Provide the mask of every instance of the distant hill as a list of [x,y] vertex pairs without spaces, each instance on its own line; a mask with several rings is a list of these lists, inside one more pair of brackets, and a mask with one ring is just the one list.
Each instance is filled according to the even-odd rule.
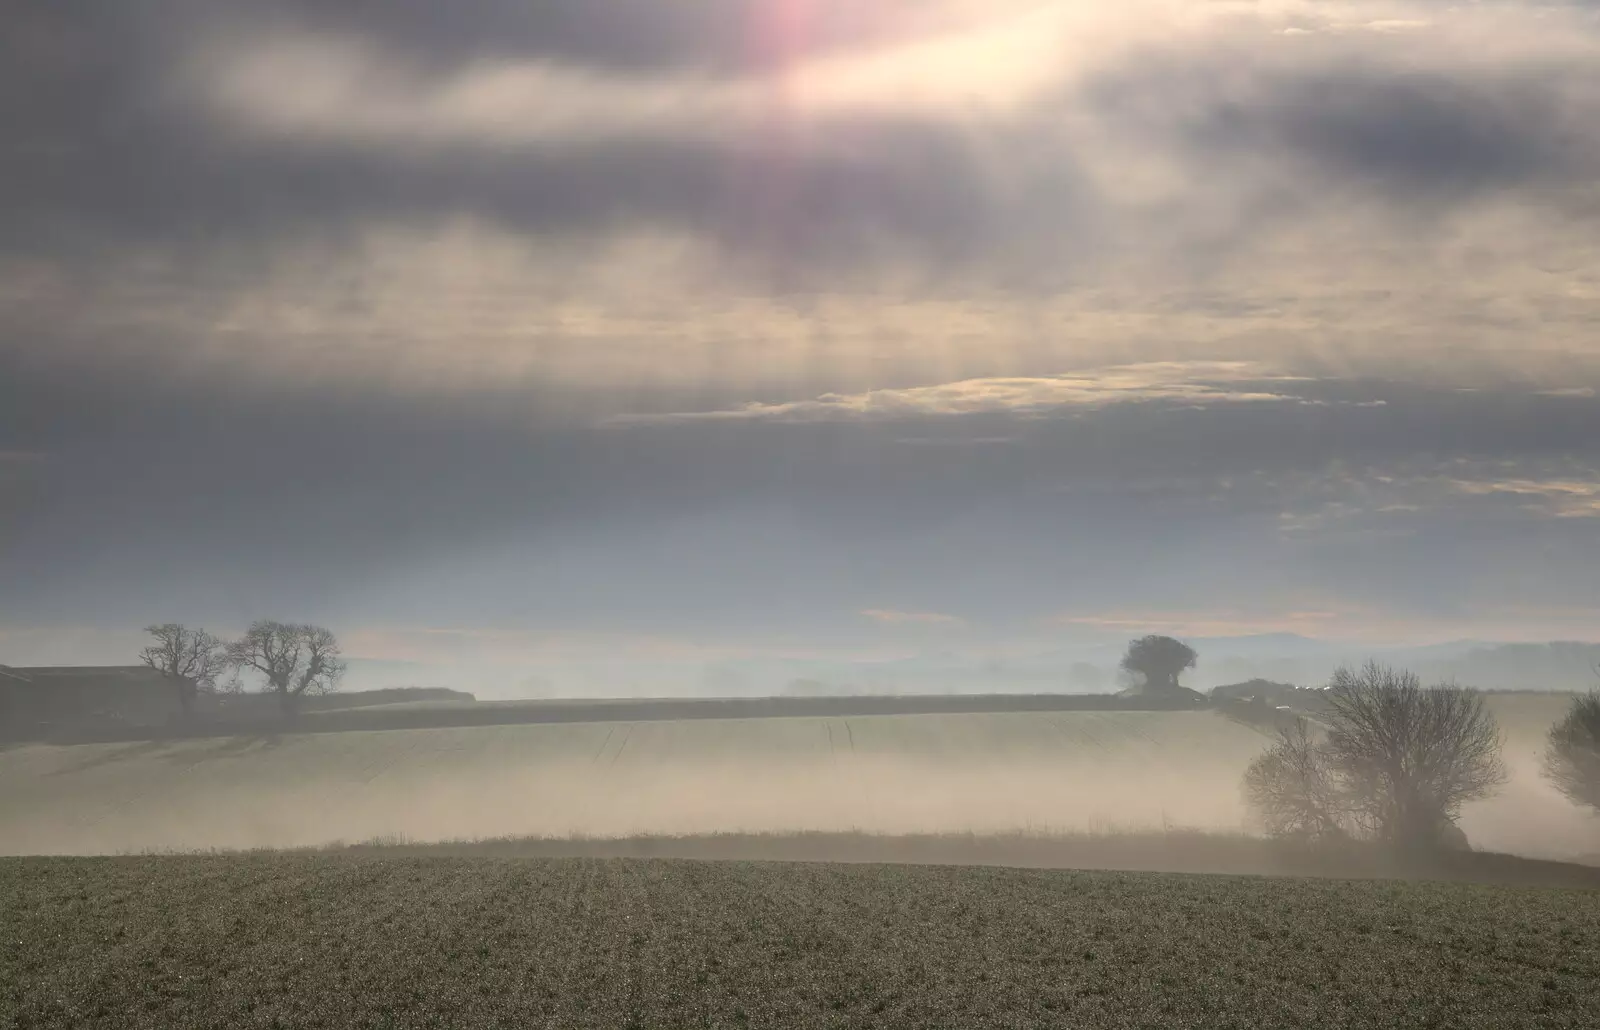
[[1600,645],[1577,642],[1553,642],[1538,644],[1504,644],[1473,648],[1465,653],[1430,662],[1419,662],[1410,667],[1426,678],[1452,679],[1465,685],[1495,690],[1584,690],[1600,686]]

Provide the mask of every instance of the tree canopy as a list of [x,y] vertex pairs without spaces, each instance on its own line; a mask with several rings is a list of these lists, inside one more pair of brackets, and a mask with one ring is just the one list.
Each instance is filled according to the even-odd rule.
[[239,640],[229,643],[226,648],[227,662],[236,669],[255,672],[264,678],[267,691],[278,695],[286,714],[295,713],[300,698],[308,694],[321,694],[335,691],[345,669],[338,640],[331,631],[318,626],[261,620],[253,624]]
[[1545,777],[1573,803],[1587,806],[1600,813],[1600,691],[1575,698],[1565,716],[1551,728],[1548,734],[1544,765]]
[[198,695],[214,690],[217,675],[226,666],[222,640],[204,630],[173,623],[150,625],[146,631],[154,640],[138,654],[143,663],[173,681],[182,711],[186,716],[192,714]]
[[1325,694],[1324,731],[1303,720],[1281,733],[1276,745],[1253,762],[1244,776],[1244,795],[1272,834],[1316,837],[1345,836],[1411,847],[1436,847],[1460,837],[1453,824],[1463,803],[1490,797],[1506,779],[1500,730],[1480,693],[1451,685],[1424,687],[1415,674],[1369,662],[1361,670],[1337,669]]
[[1182,672],[1195,666],[1199,655],[1194,649],[1172,637],[1160,635],[1147,635],[1130,642],[1121,663],[1122,669],[1142,677],[1145,690],[1175,692],[1180,688],[1178,677]]

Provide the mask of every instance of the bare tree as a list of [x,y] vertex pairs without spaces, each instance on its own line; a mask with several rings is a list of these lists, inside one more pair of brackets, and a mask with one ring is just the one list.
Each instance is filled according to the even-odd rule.
[[1345,772],[1361,805],[1363,820],[1378,837],[1395,843],[1425,845],[1433,843],[1457,817],[1462,804],[1492,796],[1507,777],[1501,757],[1502,735],[1481,694],[1449,684],[1425,688],[1415,674],[1369,662],[1357,673],[1343,667],[1335,672],[1326,695],[1329,730],[1326,744],[1333,764]]
[[1318,736],[1303,723],[1249,767],[1243,784],[1246,797],[1272,833],[1343,834],[1409,848],[1431,848],[1465,841],[1454,823],[1464,802],[1490,797],[1506,779],[1500,730],[1479,693],[1451,685],[1424,687],[1414,674],[1369,662],[1361,670],[1337,669],[1325,694],[1327,730]]
[[1258,813],[1269,835],[1314,840],[1342,839],[1351,835],[1352,819],[1339,776],[1321,747],[1309,722],[1302,718],[1280,731],[1278,743],[1251,763],[1244,776],[1244,794],[1249,805]]
[[1587,695],[1574,698],[1566,715],[1549,730],[1544,761],[1545,777],[1574,804],[1585,805],[1600,813],[1600,691],[1593,691]]
[[1148,635],[1130,642],[1120,668],[1142,677],[1148,691],[1174,692],[1179,689],[1178,677],[1182,672],[1195,666],[1198,656],[1194,649],[1172,637],[1157,635]]
[[332,631],[317,626],[262,620],[253,624],[240,639],[226,646],[227,663],[240,671],[254,671],[265,679],[266,690],[277,695],[285,715],[294,715],[303,696],[329,693],[335,690],[345,671],[338,642]]
[[198,696],[215,690],[217,676],[226,666],[222,640],[202,629],[192,629],[176,623],[149,625],[145,631],[154,641],[141,650],[139,657],[145,665],[173,681],[183,715],[187,718],[192,717]]

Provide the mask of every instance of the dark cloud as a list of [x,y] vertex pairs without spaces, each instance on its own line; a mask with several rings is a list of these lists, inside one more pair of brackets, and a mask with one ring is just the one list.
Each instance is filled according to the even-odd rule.
[[[957,132],[917,119],[869,118],[829,126],[820,144],[732,125],[728,138],[674,139],[671,134],[530,152],[488,153],[260,136],[214,120],[192,81],[176,74],[192,48],[272,27],[331,32],[429,59],[413,69],[419,89],[445,70],[435,63],[453,53],[463,65],[479,58],[557,58],[577,66],[634,65],[645,68],[744,62],[773,6],[751,0],[716,0],[656,7],[617,0],[529,4],[482,0],[448,9],[426,3],[215,5],[166,0],[134,9],[116,3],[22,11],[0,43],[0,124],[7,158],[0,198],[1,242],[31,246],[81,243],[99,237],[187,241],[252,240],[340,225],[474,215],[526,232],[601,231],[621,225],[685,227],[739,242],[843,253],[852,245],[838,236],[878,231],[949,249],[979,233],[991,242],[996,233],[976,156]],[[807,5],[805,33],[815,46],[871,37],[870,25],[892,19],[891,11],[852,16],[855,5]],[[763,225],[775,203],[794,213],[781,226]]]
[[[1173,354],[1213,356],[1207,328],[1260,318],[1266,354],[1307,367],[1296,332],[1334,332],[1344,309],[1305,310],[1293,295],[1206,295],[1122,271],[1121,257],[1160,261],[1172,249],[1202,270],[1273,230],[1366,204],[1374,253],[1421,239],[1415,221],[1508,195],[1560,213],[1568,229],[1594,223],[1581,192],[1596,179],[1600,92],[1595,70],[1566,57],[1499,65],[1326,47],[1293,65],[1264,52],[1136,53],[1120,67],[1033,103],[978,114],[906,106],[753,127],[657,126],[585,140],[478,146],[363,135],[272,133],[227,117],[176,70],[198,49],[278,30],[349,38],[382,52],[419,96],[476,61],[550,59],[598,73],[741,75],[805,53],[836,52],[914,30],[908,4],[793,5],[814,18],[791,34],[772,19],[792,5],[737,0],[666,4],[597,1],[231,5],[155,0],[133,4],[25,4],[0,37],[0,258],[55,266],[61,311],[0,291],[0,343],[0,622],[134,624],[169,615],[234,624],[255,615],[490,622],[499,614],[565,626],[715,626],[742,633],[780,616],[798,632],[864,607],[943,612],[1021,623],[1058,608],[1206,603],[1320,583],[1359,598],[1435,609],[1476,593],[1490,568],[1515,601],[1593,602],[1592,577],[1568,556],[1593,540],[1600,518],[1562,517],[1538,485],[1597,476],[1600,402],[1506,383],[1458,393],[1434,367],[1413,378],[1324,379],[1230,384],[1312,403],[1184,404],[1155,399],[1076,412],[788,425],[755,421],[609,427],[537,374],[468,395],[388,390],[382,339],[368,379],[321,377],[317,320],[295,340],[305,357],[257,366],[237,352],[298,331],[292,309],[233,339],[196,315],[167,342],[142,316],[152,297],[92,289],[103,253],[157,256],[151,277],[182,317],[184,297],[270,278],[274,246],[466,217],[551,247],[658,229],[718,244],[766,282],[862,289],[875,262],[927,273],[905,292],[975,300],[996,283],[1058,293],[1085,266],[1119,289],[1198,321],[1150,329]],[[1113,300],[1089,328],[1025,318],[1024,341],[967,340],[962,361],[1014,344],[1041,376],[1077,367],[1074,337],[1116,322]],[[613,411],[705,412],[752,400],[717,381],[695,391],[652,388]],[[1157,199],[1123,196],[1123,169],[1091,152],[1101,142],[1128,156],[1127,180],[1156,165],[1170,181]],[[934,382],[935,340],[896,339],[915,359],[905,385]],[[822,340],[810,376],[839,379]],[[1527,493],[1460,490],[1515,479]],[[752,323],[737,344],[760,347],[768,327]],[[971,331],[909,319],[930,337]],[[342,268],[295,270],[337,285]],[[656,314],[696,330],[690,308]],[[1454,323],[1428,324],[1447,348]]]
[[[1208,574],[1288,546],[1292,565],[1241,572],[1231,589],[1262,590],[1336,559],[1355,520],[1283,545],[1274,541],[1282,511],[1316,514],[1337,501],[1367,510],[1412,494],[1364,495],[1362,482],[1378,476],[1419,480],[1569,474],[1600,449],[1600,403],[1516,392],[1473,394],[1378,382],[1302,384],[1330,402],[1385,400],[1387,404],[1185,406],[1143,403],[1048,419],[992,415],[880,425],[696,425],[600,430],[541,415],[538,397],[481,398],[474,406],[387,399],[310,383],[294,394],[236,389],[201,395],[142,379],[46,378],[11,368],[0,391],[0,440],[49,459],[31,464],[22,490],[0,490],[11,545],[0,562],[0,619],[136,621],[154,606],[228,621],[293,608],[333,620],[375,604],[420,620],[430,612],[488,619],[497,611],[570,626],[757,626],[769,610],[751,600],[776,588],[787,607],[829,616],[842,606],[893,603],[1024,620],[1085,591],[1130,604],[1145,590],[1191,600],[1193,583],[1165,583],[1158,566],[1206,557]],[[1415,524],[1432,543],[1362,540],[1395,564],[1371,589],[1399,589],[1427,563],[1495,542],[1514,551],[1552,539],[1551,519],[1432,490]],[[985,450],[905,445],[907,434],[1011,441]],[[1555,520],[1565,535],[1586,539],[1600,520]],[[372,599],[375,583],[407,582],[408,599]],[[1123,565],[1132,553],[1147,555],[1137,573]]]
[[305,30],[344,33],[374,39],[422,64],[454,66],[481,60],[543,58],[625,72],[679,70],[732,74],[771,68],[775,63],[893,40],[914,31],[927,6],[910,0],[884,0],[866,5],[846,0],[808,0],[804,3],[774,3],[769,0],[682,0],[666,4],[642,4],[632,0],[546,0],[537,4],[511,0],[474,0],[469,4],[446,6],[424,0],[364,0],[335,4],[304,0],[280,0],[276,3],[243,5],[246,14],[261,19],[263,8]]
[[[282,239],[373,226],[428,226],[456,216],[473,217],[514,233],[585,235],[658,229],[696,233],[740,252],[756,252],[793,263],[852,264],[882,244],[911,248],[932,267],[953,260],[979,261],[1009,234],[1071,224],[1077,197],[1056,194],[1054,213],[1041,217],[984,189],[979,155],[950,133],[912,122],[863,123],[838,134],[837,145],[820,151],[666,140],[615,142],[571,152],[490,156],[338,150],[199,135],[168,135],[170,125],[100,141],[75,152],[39,152],[15,163],[9,202],[0,204],[11,228],[0,235],[14,246],[69,247],[93,240],[257,247]],[[1058,183],[1071,177],[1065,166],[1056,173]]]
[[[256,134],[212,119],[201,98],[175,91],[173,71],[183,54],[185,21],[138,20],[118,5],[97,17],[39,14],[0,49],[0,123],[7,157],[0,196],[0,247],[37,254],[80,255],[104,244],[228,245],[248,251],[282,239],[377,225],[431,225],[442,219],[467,215],[522,234],[585,234],[662,229],[700,234],[742,251],[759,251],[796,268],[863,257],[882,244],[910,246],[932,265],[963,258],[973,262],[1009,236],[1072,225],[1083,198],[1065,153],[1052,163],[1049,215],[989,189],[983,154],[962,131],[925,119],[878,116],[836,121],[811,140],[781,128],[730,127],[727,137],[675,138],[672,134],[511,151],[389,146]],[[1028,146],[1027,134],[1016,131],[1014,152]],[[356,11],[342,9],[336,20],[356,19]],[[381,37],[384,18],[367,27]],[[653,16],[633,28],[644,34]]]
[[[146,0],[135,7],[109,0],[84,0],[69,6],[25,0],[9,12],[7,55],[40,84],[110,82],[131,65],[147,63],[153,71],[196,39],[290,32],[374,43],[422,73],[442,73],[485,62],[539,59],[621,73],[686,72],[728,76],[768,70],[784,62],[914,38],[936,27],[927,5],[913,0],[883,0],[869,5],[833,0],[773,4],[770,0],[679,0],[667,5],[640,4],[631,0],[470,0],[447,6],[420,0],[348,0],[334,4],[305,0]],[[90,57],[98,67],[68,69],[66,63]]]
[[[729,126],[725,135],[660,133],[564,146],[483,149],[258,133],[220,121],[174,72],[189,47],[233,22],[238,30],[282,24],[347,35],[405,53],[558,57],[579,66],[678,66],[701,48],[718,64],[745,45],[717,42],[759,19],[754,1],[724,0],[646,9],[624,2],[528,4],[281,4],[272,15],[255,6],[218,8],[170,1],[152,6],[111,5],[30,12],[0,48],[0,123],[7,139],[0,240],[13,248],[80,247],[101,239],[251,242],[343,226],[421,222],[467,214],[524,233],[590,233],[655,227],[698,234],[732,247],[844,273],[883,250],[937,267],[1069,262],[1109,248],[1111,220],[1142,241],[1163,226],[1181,240],[1183,218],[1119,212],[1082,171],[1068,117],[1087,110],[1111,133],[1181,154],[1191,183],[1177,203],[1198,211],[1211,193],[1236,195],[1251,221],[1231,227],[1243,237],[1280,218],[1300,216],[1351,189],[1394,205],[1397,217],[1462,202],[1486,191],[1538,186],[1537,203],[1569,206],[1582,200],[1545,187],[1582,184],[1600,173],[1600,77],[1570,64],[1496,69],[1458,65],[1411,71],[1399,55],[1355,59],[1313,51],[1298,64],[1225,50],[1201,56],[1151,51],[1034,107],[975,126],[934,113],[827,117],[791,133],[780,126]],[[423,64],[413,72],[420,97],[443,70]],[[843,4],[817,24],[851,24]]]
[[1190,151],[1195,169],[1219,176],[1260,176],[1264,167],[1299,178],[1314,190],[1360,188],[1403,205],[1456,203],[1482,191],[1588,182],[1600,169],[1600,138],[1593,129],[1600,111],[1600,72],[1577,64],[1476,66],[1407,62],[1386,45],[1371,47],[1385,56],[1327,56],[1312,50],[1302,62],[1255,61],[1237,53],[1147,54],[1094,80],[1084,92],[1092,106],[1105,117],[1152,141],[1176,142]]
[[[1564,110],[1561,84],[1514,75],[1473,82],[1438,74],[1397,73],[1385,69],[1365,68],[1339,75],[1314,75],[1267,90],[1269,110],[1257,121],[1263,131],[1286,148],[1303,154],[1308,164],[1359,180],[1367,176],[1410,197],[1517,185],[1533,180],[1561,180],[1593,170],[1593,140],[1575,137],[1579,113]],[[1230,125],[1224,115],[1210,129],[1216,134],[1206,141],[1213,147],[1236,146],[1250,139],[1252,129]]]

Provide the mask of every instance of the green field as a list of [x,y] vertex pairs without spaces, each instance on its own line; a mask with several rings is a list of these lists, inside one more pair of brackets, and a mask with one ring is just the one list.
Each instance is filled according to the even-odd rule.
[[[512,836],[622,836],[740,831],[855,830],[889,833],[1101,831],[1176,826],[1237,830],[1245,817],[1238,796],[1238,775],[1265,743],[1262,733],[1210,712],[1056,712],[571,723],[295,734],[62,746],[25,744],[0,751],[0,853],[21,854],[305,846],[389,836],[428,840]],[[1561,698],[1495,699],[1514,727],[1506,753],[1516,775],[1501,799],[1468,810],[1463,822],[1477,846],[1559,858],[1600,851],[1598,828],[1540,782],[1535,768],[1539,734],[1560,709]]]
[[522,834],[627,836],[641,833],[868,828],[891,832],[1148,825],[1171,821],[1237,821],[1236,772],[1263,743],[1259,732],[1208,713],[1116,712],[888,716],[835,719],[796,718],[516,725],[443,729],[342,732],[70,746],[27,746],[0,753],[0,839],[9,853],[104,852],[157,848],[295,846],[389,835],[426,839]]
[[1466,885],[910,866],[266,855],[260,856],[0,860],[0,1025],[23,1027],[399,1027],[454,1026],[651,1027],[1594,1027],[1600,1021],[1600,892]]

